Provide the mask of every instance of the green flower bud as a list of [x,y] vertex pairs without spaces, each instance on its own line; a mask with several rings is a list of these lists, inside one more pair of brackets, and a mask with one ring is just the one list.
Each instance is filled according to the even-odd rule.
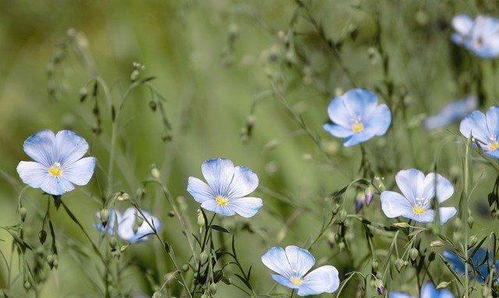
[[418,250],[415,248],[411,248],[409,252],[409,255],[412,261],[415,261],[417,258],[419,254]]
[[21,222],[22,220],[24,223],[27,213],[27,209],[25,207],[21,206],[18,210],[21,218]]
[[201,252],[200,256],[200,260],[202,264],[206,262],[208,258],[208,254],[204,251],[202,252]]
[[402,269],[404,265],[404,261],[403,260],[399,258],[400,259],[396,259],[395,264],[395,266],[400,273],[401,268]]

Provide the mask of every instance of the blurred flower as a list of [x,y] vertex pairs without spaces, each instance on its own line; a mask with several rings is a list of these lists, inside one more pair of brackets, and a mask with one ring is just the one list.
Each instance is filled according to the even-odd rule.
[[344,138],[344,146],[347,147],[353,146],[366,141],[375,136],[380,136],[385,134],[391,122],[391,114],[387,105],[383,104],[377,105],[377,97],[373,92],[366,90],[357,88],[350,90],[344,94],[333,99],[328,107],[328,111],[329,117],[332,123],[328,123],[323,126],[324,129],[335,137]]
[[93,224],[97,230],[108,233],[110,235],[114,235],[115,231],[115,227],[119,224],[121,217],[121,215],[119,211],[115,209],[111,208],[107,209],[104,210],[108,210],[107,218],[104,218],[102,210],[96,213],[97,222]]
[[460,132],[466,137],[472,137],[479,142],[480,146],[485,153],[490,156],[499,159],[499,106],[491,106],[485,114],[480,111],[475,111],[462,120],[460,126]]
[[[429,282],[427,282],[423,284],[421,291],[420,298],[452,298],[455,296],[447,289],[442,289],[440,290],[435,287],[433,283]],[[401,292],[390,292],[388,297],[391,298],[412,298],[415,297],[407,293]]]
[[444,127],[449,125],[462,119],[470,113],[477,108],[478,103],[477,96],[471,95],[448,104],[440,110],[438,114],[428,117],[424,121],[424,128],[427,130],[431,130]]
[[129,208],[122,214],[117,210],[110,208],[109,211],[109,215],[107,221],[102,220],[102,216],[100,210],[96,215],[98,221],[94,225],[98,230],[113,235],[117,232],[117,234],[121,239],[130,243],[134,243],[147,240],[149,235],[153,234],[156,231],[160,230],[161,224],[158,218],[143,210],[140,212],[133,207]]
[[499,56],[499,19],[488,16],[477,16],[474,20],[470,17],[466,15],[457,15],[452,19],[452,24],[456,32],[452,35],[452,39],[457,45],[462,45],[482,58],[494,58]]
[[[403,195],[392,191],[383,191],[381,197],[382,209],[387,217],[392,218],[400,216],[414,220],[421,223],[433,222],[435,215],[435,211],[431,208],[433,198],[436,196],[440,204],[452,196],[454,189],[452,185],[447,179],[440,175],[435,173],[430,173],[426,176],[420,171],[416,169],[409,169],[399,171],[396,176],[396,183]],[[444,224],[457,213],[457,209],[453,207],[440,207],[440,223]]]
[[261,198],[245,197],[257,188],[259,181],[257,176],[251,169],[241,166],[236,166],[228,159],[216,158],[205,161],[202,165],[202,173],[208,184],[197,178],[193,177],[189,177],[187,191],[192,195],[196,202],[200,203],[202,208],[224,216],[231,216],[237,214],[244,217],[253,217],[263,205]]
[[322,266],[310,272],[309,271],[315,263],[315,258],[308,250],[294,246],[288,246],[284,249],[280,247],[273,247],[268,250],[262,255],[261,259],[265,266],[278,274],[272,274],[272,278],[278,283],[292,289],[296,289],[299,296],[317,295],[323,293],[332,293],[336,291],[339,285],[338,272],[336,268],[330,265]]
[[[485,283],[486,280],[489,274],[489,264],[494,264],[493,257],[493,253],[489,252],[484,248],[479,248],[471,258],[472,268],[469,268],[469,276],[475,279],[481,283]],[[455,253],[449,250],[445,250],[443,255],[451,265],[456,273],[461,274],[465,274],[465,265],[463,260]],[[495,260],[495,272],[499,283],[499,260]],[[469,252],[473,252],[473,249],[470,249]]]
[[27,138],[23,145],[23,148],[26,154],[31,157],[34,161],[21,161],[17,167],[17,171],[23,182],[34,188],[40,188],[45,192],[52,195],[61,195],[74,189],[74,185],[86,185],[89,181],[93,174],[96,160],[94,157],[86,157],[82,158],[88,150],[88,143],[82,138],[73,132],[68,130],[59,131],[56,135],[51,130],[43,130]]

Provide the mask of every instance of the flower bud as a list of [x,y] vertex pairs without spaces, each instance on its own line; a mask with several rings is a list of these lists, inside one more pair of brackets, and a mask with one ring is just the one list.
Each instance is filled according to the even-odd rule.
[[105,208],[101,210],[99,214],[100,220],[104,227],[105,226],[106,226],[108,222],[109,218],[109,210],[106,208]]
[[366,205],[370,205],[374,197],[374,190],[372,186],[368,186],[370,187],[366,188],[364,195],[364,202]]
[[181,269],[183,272],[187,272],[189,269],[189,265],[187,264],[183,264],[181,268]]
[[152,165],[151,170],[151,176],[156,179],[159,179],[160,177],[160,172],[155,165]]
[[412,261],[415,261],[417,258],[419,254],[418,250],[415,248],[411,248],[409,252],[409,255]]
[[384,295],[385,291],[385,288],[383,284],[382,280],[378,279],[376,279],[374,283],[375,286],[379,295]]
[[452,283],[450,282],[441,282],[437,285],[437,289],[441,289],[446,288]]
[[442,247],[444,244],[443,245],[442,241],[438,240],[434,240],[436,241],[432,241],[430,244],[430,247]]
[[47,232],[45,230],[41,230],[38,234],[39,240],[42,245],[44,244],[47,236]]
[[405,264],[403,260],[399,258],[397,260],[396,258],[395,265],[395,266],[399,272],[400,272],[400,271],[404,266]]
[[377,270],[379,266],[379,262],[375,259],[373,259],[372,264],[372,269],[373,271],[377,271]]
[[209,287],[209,290],[211,295],[215,295],[216,293],[217,287],[215,283],[211,283]]
[[57,255],[53,254],[47,256],[47,262],[51,269],[56,268],[57,268],[58,264],[58,260]]
[[470,230],[473,226],[474,220],[474,218],[470,215],[467,220],[467,222],[469,226]]
[[206,262],[208,258],[208,254],[204,251],[202,252],[201,252],[200,256],[200,260],[202,264]]
[[125,201],[129,199],[129,194],[128,194],[124,192],[120,192],[117,197],[117,200],[120,201]]
[[346,210],[342,208],[339,212],[338,219],[341,223],[342,222],[346,219],[347,215],[347,211]]
[[80,102],[83,102],[86,98],[88,95],[88,89],[86,87],[82,87],[79,92],[79,93]]
[[197,211],[197,225],[201,228],[205,226],[205,220],[201,210],[199,208]]

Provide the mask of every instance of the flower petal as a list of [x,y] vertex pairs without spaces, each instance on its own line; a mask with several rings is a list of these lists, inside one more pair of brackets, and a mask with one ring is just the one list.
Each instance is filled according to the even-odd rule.
[[346,128],[342,126],[330,123],[328,123],[323,125],[324,130],[325,130],[331,134],[336,137],[343,138],[349,137],[353,135],[354,133],[351,128]]
[[225,216],[231,216],[236,214],[234,210],[230,206],[230,205],[226,207],[223,207],[216,203],[215,199],[211,199],[209,200],[204,201],[201,203],[201,207],[209,211],[211,211],[220,215]]
[[377,99],[376,95],[372,92],[368,90],[357,88],[348,91],[342,96],[343,100],[345,106],[350,115],[355,116],[359,116],[363,118],[368,116],[376,109]]
[[364,142],[375,136],[375,131],[366,129],[361,132],[352,135],[352,136],[345,138],[345,141],[343,145],[346,147],[350,147]]
[[202,172],[204,177],[215,193],[217,195],[222,195],[226,196],[228,192],[230,184],[233,178],[234,174],[234,166],[231,160],[227,159],[218,158],[214,158],[206,161],[202,164]]
[[[154,229],[157,231],[162,227],[158,218],[143,210],[140,212],[134,208],[128,208],[123,214],[119,223],[118,228],[118,233],[119,237],[126,241],[130,243],[134,243],[147,240],[149,235],[154,233]],[[142,219],[142,224],[134,232],[134,227],[138,218]]]
[[271,274],[272,278],[278,283],[286,287],[293,289],[298,289],[299,287],[291,282],[290,279],[289,279],[278,274]]
[[366,126],[366,130],[373,130],[375,135],[380,136],[385,134],[389,127],[391,122],[391,114],[390,110],[386,104],[382,104],[377,106],[373,112],[369,114],[365,120]]
[[403,215],[402,216],[413,220],[420,223],[429,223],[434,221],[435,215],[435,211],[431,209],[427,209],[423,214],[417,214],[411,211]]
[[485,115],[480,111],[474,111],[463,119],[460,124],[460,133],[467,138],[471,136],[479,140],[484,143],[487,143],[487,134],[488,130],[487,127],[487,123]]
[[276,246],[269,249],[262,255],[261,259],[263,264],[267,267],[285,278],[289,279],[293,274],[293,272],[287,257],[285,250],[281,247]]
[[73,184],[69,182],[69,181],[62,177],[53,177],[49,175],[47,175],[44,180],[40,185],[40,188],[45,192],[52,195],[61,195],[65,193],[73,190],[74,188]]
[[93,175],[96,162],[96,159],[93,157],[86,157],[71,163],[66,163],[66,166],[63,167],[63,177],[68,180],[74,184],[82,186],[87,184]]
[[338,272],[336,268],[330,265],[326,265],[318,268],[312,271],[304,277],[304,282],[299,288],[297,294],[301,296],[311,295],[315,295],[323,293],[332,293],[336,291],[339,287],[339,283]]
[[353,116],[349,113],[344,104],[344,100],[343,97],[334,97],[328,106],[328,113],[330,120],[336,124],[337,124],[346,128],[350,128],[352,119]]
[[430,173],[424,178],[422,198],[430,200],[435,197],[435,188],[437,192],[437,198],[440,203],[444,202],[452,196],[454,192],[454,188],[450,181],[444,177],[439,174],[434,173]]
[[263,201],[259,198],[253,197],[244,197],[242,198],[231,199],[230,198],[228,207],[241,216],[248,218],[254,216],[263,205]]
[[24,184],[25,183],[34,188],[39,188],[44,181],[47,176],[49,176],[48,172],[47,167],[42,164],[37,162],[27,161],[21,161],[17,167],[17,171]]
[[439,292],[431,282],[426,282],[423,286],[421,292],[421,298],[432,298],[439,297]]
[[242,166],[238,166],[234,168],[234,173],[232,181],[230,185],[228,197],[231,198],[239,198],[247,195],[251,193],[258,187],[259,181],[258,176],[250,169],[246,167]]
[[34,160],[48,167],[52,165],[56,160],[57,154],[55,146],[55,136],[53,132],[49,130],[43,130],[34,134],[24,141],[23,149],[28,156],[29,156]]
[[457,209],[454,207],[442,207],[440,208],[439,209],[440,223],[443,224],[444,224],[450,219],[457,214]]
[[457,32],[462,35],[466,35],[470,34],[474,24],[474,22],[472,18],[466,15],[461,14],[461,15],[455,15],[452,21],[452,25],[454,29]]
[[384,213],[387,217],[392,218],[398,217],[412,211],[412,206],[408,199],[396,192],[390,191],[383,191],[381,194],[381,206]]
[[198,203],[202,203],[207,200],[213,200],[215,196],[210,186],[201,180],[197,178],[193,177],[189,177],[188,179],[188,183],[187,190]]
[[78,160],[83,157],[88,150],[89,146],[87,142],[81,137],[75,133],[71,131],[67,130],[62,130],[57,133],[55,137],[55,142],[57,150],[57,160],[61,165],[70,164]]
[[489,137],[493,138],[497,141],[499,141],[499,106],[492,106],[487,110],[486,114],[486,118],[489,135]]
[[296,246],[291,245],[286,247],[285,250],[289,263],[294,273],[301,277],[305,275],[312,267],[315,263],[315,259],[313,255],[307,250]]
[[408,169],[399,171],[396,175],[396,181],[397,185],[405,197],[411,201],[411,202],[415,202],[416,198],[421,198],[423,190],[425,175],[420,171],[416,169]]

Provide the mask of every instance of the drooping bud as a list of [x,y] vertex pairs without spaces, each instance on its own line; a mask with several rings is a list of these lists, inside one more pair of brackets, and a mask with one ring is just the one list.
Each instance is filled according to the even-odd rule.
[[107,225],[109,218],[109,211],[106,207],[99,212],[99,217],[101,222],[104,227]]
[[39,240],[42,245],[44,244],[47,236],[47,232],[45,230],[41,230],[38,234]]
[[364,196],[362,194],[358,194],[354,202],[355,206],[355,213],[359,213],[364,206]]
[[411,248],[409,252],[409,255],[412,261],[415,261],[419,254],[418,250],[415,248]]
[[120,201],[126,201],[130,198],[129,194],[128,194],[124,192],[120,192],[117,196],[117,200]]
[[208,258],[208,254],[204,251],[202,252],[201,252],[200,256],[200,260],[203,265],[207,260]]
[[19,210],[20,218],[21,216],[21,221],[24,222],[26,218],[27,213],[27,209],[25,207],[21,206],[18,210]]
[[385,291],[385,288],[382,281],[383,280],[377,279],[376,280],[374,283],[374,284],[379,295],[384,295]]
[[370,205],[374,197],[374,190],[372,186],[370,186],[366,188],[364,195],[364,202],[366,205]]
[[395,266],[399,272],[400,272],[400,271],[404,266],[404,261],[402,259],[398,258],[397,260],[396,258],[395,265]]
[[159,179],[160,177],[160,172],[158,168],[153,164],[151,167],[151,176],[156,179]]
[[197,211],[197,225],[201,228],[205,226],[205,220],[201,210],[199,208]]

